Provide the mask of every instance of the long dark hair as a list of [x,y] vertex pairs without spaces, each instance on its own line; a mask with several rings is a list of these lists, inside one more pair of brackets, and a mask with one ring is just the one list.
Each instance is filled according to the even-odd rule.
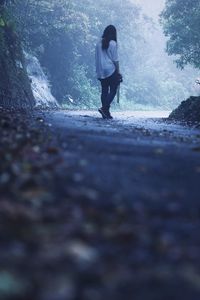
[[102,38],[102,48],[103,50],[107,50],[109,46],[110,41],[113,40],[117,42],[117,31],[115,27],[116,26],[110,25],[106,27],[103,33]]

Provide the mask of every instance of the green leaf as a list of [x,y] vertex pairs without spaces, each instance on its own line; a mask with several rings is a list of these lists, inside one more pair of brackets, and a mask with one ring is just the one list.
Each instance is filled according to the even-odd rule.
[[4,27],[5,26],[5,22],[4,22],[3,18],[0,18],[0,27]]
[[15,275],[5,271],[6,272],[0,272],[0,299],[5,299],[4,297],[16,295],[21,295],[24,291],[26,287],[26,285],[18,278]]

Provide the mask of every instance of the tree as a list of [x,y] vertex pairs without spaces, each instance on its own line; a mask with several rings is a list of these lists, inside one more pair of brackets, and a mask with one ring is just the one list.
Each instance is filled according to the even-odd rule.
[[[119,49],[121,64],[121,71],[124,76],[123,88],[121,92],[121,96],[124,100],[123,108],[128,109],[137,105],[153,106],[169,108],[180,102],[180,98],[185,98],[185,85],[173,76],[173,73],[167,65],[168,61],[159,60],[160,55],[155,52],[155,48],[158,49],[157,40],[153,37],[158,35],[158,31],[153,29],[155,27],[150,19],[143,15],[141,9],[129,0],[103,0],[99,1],[87,0],[81,2],[77,0],[15,0],[13,1],[8,1],[8,6],[17,25],[17,31],[23,42],[23,46],[26,51],[31,52],[36,55],[48,76],[52,86],[52,91],[54,95],[61,104],[70,103],[71,96],[75,100],[73,106],[76,105],[80,108],[90,107],[91,108],[99,105],[99,98],[98,83],[95,76],[94,57],[95,44],[99,39],[105,27],[109,24],[115,24],[118,30]],[[180,92],[179,97],[177,94],[177,87]]]
[[[11,9],[18,25],[18,31],[24,42],[24,46],[37,55],[43,67],[47,70],[52,86],[52,90],[57,99],[62,103],[70,93],[76,100],[78,105],[85,104],[89,105],[94,104],[97,98],[97,93],[94,63],[94,54],[95,44],[99,38],[105,26],[111,23],[116,24],[120,32],[121,40],[128,38],[130,43],[124,43],[123,48],[124,48],[123,55],[133,57],[133,61],[138,61],[138,53],[140,56],[139,45],[140,36],[139,29],[139,21],[140,15],[139,10],[134,4],[127,0],[122,3],[121,0],[108,0],[104,0],[100,3],[90,0],[86,0],[82,3],[77,0],[72,1],[60,0],[44,0],[40,1],[30,0],[18,0],[16,5],[11,5]],[[125,68],[132,68],[131,64],[125,60]]]
[[177,56],[176,62],[179,67],[183,68],[185,65],[190,64],[196,68],[200,68],[200,29],[200,0],[167,0],[165,8],[161,15],[161,22],[163,26],[165,35],[169,38],[167,45],[167,52],[169,55],[173,55]]

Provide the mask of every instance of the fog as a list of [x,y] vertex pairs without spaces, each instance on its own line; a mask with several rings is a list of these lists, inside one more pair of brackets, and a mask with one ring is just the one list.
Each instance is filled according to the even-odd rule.
[[94,58],[95,46],[101,36],[103,31],[108,24],[117,26],[120,63],[120,67],[124,80],[121,86],[120,105],[116,104],[117,109],[149,110],[155,108],[170,110],[174,108],[182,101],[194,93],[194,83],[198,72],[190,67],[182,71],[177,69],[173,61],[176,57],[169,57],[165,51],[167,39],[164,35],[159,20],[159,16],[164,7],[164,0],[100,0],[96,2],[89,0],[80,2],[79,0],[61,1],[52,0],[38,1],[36,6],[34,0],[29,0],[25,9],[23,1],[9,2],[11,6],[10,10],[14,12],[19,33],[23,38],[25,51],[35,56],[44,70],[52,89],[53,95],[61,105],[72,108],[96,108],[99,104],[99,83],[96,78]]
[[[168,56],[166,52],[167,37],[163,34],[163,29],[160,22],[160,15],[163,10],[165,6],[165,0],[132,0],[132,3],[137,4],[141,9],[143,14],[147,16],[152,19],[153,23],[152,28],[151,26],[144,32],[144,36],[146,41],[145,47],[149,47],[150,55],[154,62],[152,65],[152,72],[160,65],[166,66],[166,71],[167,77],[169,81],[176,82],[173,87],[174,91],[169,92],[168,97],[172,98],[168,100],[170,101],[173,108],[173,99],[176,105],[183,100],[191,95],[199,95],[199,87],[195,84],[195,80],[198,76],[198,71],[192,67],[188,66],[183,70],[178,69],[175,62],[176,57]],[[156,81],[163,81],[158,71]],[[178,91],[180,87],[179,95],[176,91],[176,87]],[[161,93],[161,98],[165,95]]]
[[145,13],[146,14],[150,16],[155,20],[153,21],[157,21],[159,17],[160,12],[163,10],[165,2],[165,0],[152,0],[154,1],[148,0],[132,0],[133,3],[136,3],[141,6],[143,10]]

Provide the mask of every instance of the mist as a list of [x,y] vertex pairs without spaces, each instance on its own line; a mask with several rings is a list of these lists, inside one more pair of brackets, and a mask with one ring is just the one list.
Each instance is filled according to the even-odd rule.
[[145,14],[152,17],[155,20],[153,21],[158,21],[159,17],[159,15],[164,8],[165,2],[165,0],[158,0],[154,1],[144,0],[132,0],[132,2],[137,4],[141,7]]
[[198,73],[191,68],[181,71],[177,69],[173,61],[175,57],[169,57],[165,51],[167,40],[163,33],[159,20],[159,15],[164,7],[164,0],[155,1],[141,0],[124,1],[118,0],[103,0],[95,2],[88,0],[80,4],[78,0],[58,2],[48,0],[33,6],[31,0],[25,11],[22,1],[16,4],[10,4],[17,23],[19,35],[23,37],[24,50],[31,55],[34,55],[45,72],[53,94],[61,106],[68,108],[97,108],[99,101],[99,83],[96,78],[94,57],[95,45],[99,40],[105,27],[109,24],[115,25],[118,32],[118,38],[120,62],[120,67],[124,80],[121,86],[120,104],[114,102],[114,109],[119,110],[144,110],[161,109],[171,110],[190,95],[194,93],[194,82]]
[[[152,20],[152,23],[147,26],[144,31],[144,36],[145,40],[144,47],[149,49],[149,55],[151,62],[155,62],[151,65],[154,71],[155,70],[162,65],[165,66],[166,70],[165,74],[159,71],[155,80],[162,81],[162,76],[167,77],[172,84],[172,86],[168,85],[169,91],[165,91],[165,95],[161,92],[160,96],[162,99],[167,94],[168,94],[166,102],[170,102],[170,108],[172,108],[186,98],[191,95],[199,95],[199,88],[195,84],[195,80],[198,76],[198,71],[190,66],[186,67],[182,70],[178,69],[175,61],[176,57],[167,55],[166,51],[167,37],[164,35],[160,20],[160,13],[164,10],[165,6],[165,0],[158,0],[154,1],[144,0],[132,0],[132,3],[136,4],[141,9],[141,13],[148,17]],[[159,91],[153,90],[158,95]],[[163,108],[166,107],[164,103]]]

